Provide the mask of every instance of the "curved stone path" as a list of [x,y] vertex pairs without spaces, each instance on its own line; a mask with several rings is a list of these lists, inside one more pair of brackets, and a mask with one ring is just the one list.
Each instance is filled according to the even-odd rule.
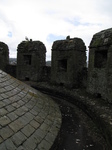
[[30,87],[18,80],[12,77],[4,72],[0,70],[0,150],[49,150],[53,144],[60,129],[61,123],[61,114],[58,106],[53,100],[36,90]]

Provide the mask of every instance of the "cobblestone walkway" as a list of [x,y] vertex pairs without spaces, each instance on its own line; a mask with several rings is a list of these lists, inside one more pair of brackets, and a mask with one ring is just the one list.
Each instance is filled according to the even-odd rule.
[[15,79],[9,75],[0,70],[0,150],[49,150],[53,144],[61,125],[61,114],[59,108],[55,102],[51,99],[49,97],[45,96],[38,91]]

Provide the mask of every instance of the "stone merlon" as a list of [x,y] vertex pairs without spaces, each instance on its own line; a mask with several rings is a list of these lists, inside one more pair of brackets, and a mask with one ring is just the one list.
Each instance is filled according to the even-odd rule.
[[86,65],[86,48],[85,44],[82,39],[78,38],[68,38],[64,40],[59,40],[54,42],[52,48],[52,58],[51,75],[51,82],[55,84],[58,84],[63,85],[69,87],[77,87],[82,86],[83,82],[84,76],[82,76],[84,69],[84,68]]
[[85,45],[82,39],[78,38],[69,38],[71,39],[62,40],[58,40],[53,43],[52,49],[53,51],[56,50],[62,50],[60,51],[65,50],[73,50],[78,51],[76,50],[81,51],[85,51],[84,46]]
[[43,67],[45,66],[46,52],[46,48],[44,44],[42,42],[38,41],[33,41],[29,40],[31,41],[25,41],[21,42],[18,46],[17,53],[17,78],[21,80],[25,80],[38,81],[42,80],[42,75]]
[[45,51],[46,53],[46,48],[44,44],[40,41],[33,41],[29,40],[31,41],[22,41],[18,46],[17,51],[22,52],[31,52],[36,51],[34,52],[38,51],[36,52],[43,50],[41,51]]
[[90,44],[89,54],[89,58],[88,75],[88,88],[87,88],[89,92],[93,94],[98,95],[103,98],[103,99],[108,100],[109,103],[112,103],[112,93],[111,95],[112,87],[112,28],[109,29],[105,30],[104,30],[94,35]]
[[9,50],[7,45],[5,43],[1,42],[0,43],[0,53],[3,52],[1,53],[9,54]]
[[6,44],[2,42],[0,42],[0,69],[2,69],[4,71],[8,70],[6,68],[7,64],[9,64],[9,49],[7,45],[8,44]]
[[112,28],[109,29],[105,30],[104,30],[100,32],[95,34],[93,37],[89,47],[91,48],[92,47],[100,47],[108,45],[111,45],[112,43]]

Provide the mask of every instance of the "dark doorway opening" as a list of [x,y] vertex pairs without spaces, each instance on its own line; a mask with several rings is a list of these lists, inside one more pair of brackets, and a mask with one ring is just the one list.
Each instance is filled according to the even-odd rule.
[[63,60],[59,60],[58,63],[58,71],[62,71],[67,72],[67,59],[61,59]]
[[24,64],[29,65],[31,65],[31,55],[24,55]]
[[97,68],[105,68],[107,63],[107,50],[104,50],[100,51],[95,51],[95,56],[94,67]]
[[25,77],[25,81],[29,81],[31,79],[29,77]]

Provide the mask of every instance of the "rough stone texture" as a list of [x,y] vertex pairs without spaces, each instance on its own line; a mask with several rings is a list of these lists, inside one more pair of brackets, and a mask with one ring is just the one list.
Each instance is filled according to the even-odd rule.
[[53,43],[52,50],[52,56],[51,73],[51,82],[54,83],[71,87],[76,87],[82,84],[83,78],[82,74],[83,70],[86,65],[86,47],[82,39],[78,38],[71,38],[73,39],[67,38],[66,40],[62,40],[56,41]]
[[6,67],[6,71],[5,72],[16,78],[16,67],[18,67],[14,64],[15,65],[11,64],[8,64]]
[[[34,86],[38,88],[37,89],[44,91],[55,96],[66,100],[72,103],[73,103],[80,108],[86,113],[87,113],[96,125],[100,131],[106,142],[108,146],[109,147],[105,150],[111,150],[112,148],[112,105],[100,98],[97,98],[93,96],[92,95],[87,93],[85,89],[69,89],[64,87],[58,86],[56,84],[56,86],[46,83],[42,83],[43,82],[39,83],[36,83],[38,84]],[[33,82],[32,85],[33,87]]]
[[50,82],[51,76],[51,66],[44,66],[43,68],[42,77],[42,81],[45,81]]
[[25,41],[21,42],[18,46],[17,53],[17,78],[21,80],[26,80],[37,81],[42,79],[42,72],[43,66],[45,66],[46,49],[45,45],[41,42],[39,41],[35,41],[29,40],[31,41]]
[[5,43],[1,42],[0,43],[0,69],[4,70],[5,71],[6,71],[6,67],[8,63],[9,65],[9,51],[8,47]]
[[91,94],[96,94],[97,96],[101,96],[102,98],[107,100],[112,103],[112,91],[111,93],[112,87],[112,28],[110,29],[104,30],[94,35],[90,44],[89,49],[89,59],[88,76],[88,92],[93,93]]
[[[4,72],[0,70],[0,150],[36,150],[36,149],[40,150],[44,149],[45,150],[49,150],[52,146],[57,136],[60,129],[61,123],[61,113],[58,106],[52,99],[36,90],[30,87],[9,75]],[[53,137],[54,138],[50,141],[49,137]],[[57,130],[52,130],[55,129]]]

